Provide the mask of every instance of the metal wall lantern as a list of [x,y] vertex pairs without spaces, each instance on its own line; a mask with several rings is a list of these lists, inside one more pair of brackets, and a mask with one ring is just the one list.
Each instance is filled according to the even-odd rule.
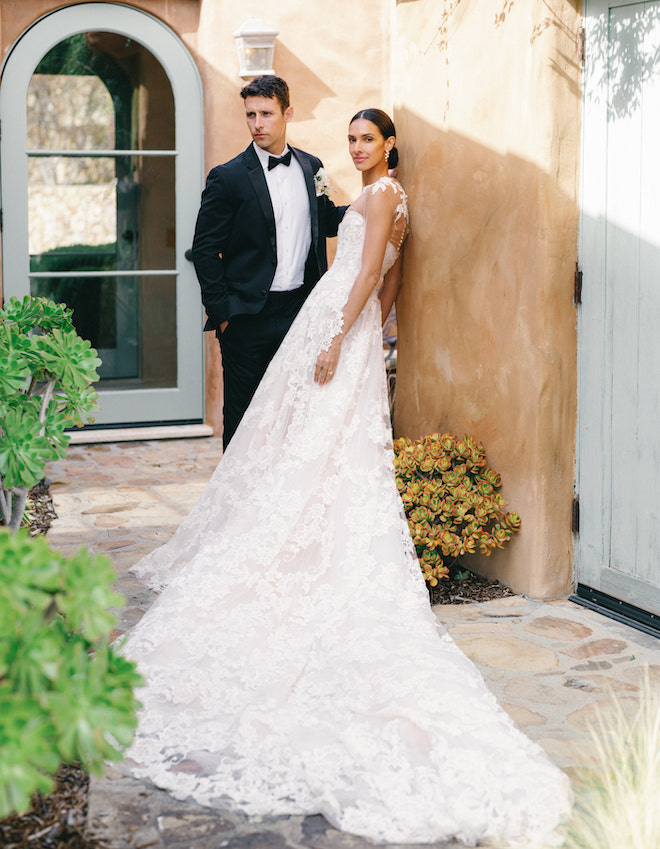
[[244,78],[253,77],[264,74],[273,74],[273,59],[275,40],[280,31],[267,24],[262,20],[250,16],[233,34],[236,44],[239,63],[239,75]]

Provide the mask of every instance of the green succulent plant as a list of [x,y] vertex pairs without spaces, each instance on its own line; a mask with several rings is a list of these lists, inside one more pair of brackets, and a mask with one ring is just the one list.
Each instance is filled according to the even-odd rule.
[[116,618],[107,608],[123,604],[123,599],[112,590],[113,570],[108,558],[81,550],[70,559],[50,548],[43,537],[30,538],[23,528],[15,534],[0,528],[0,752],[0,817],[28,809],[33,792],[48,793],[54,785],[52,777],[62,763],[80,762],[88,771],[101,772],[104,759],[121,760],[123,749],[130,743],[135,729],[137,701],[132,689],[142,683],[133,663],[122,657],[108,642]]
[[101,363],[94,348],[76,333],[71,320],[72,311],[65,306],[45,299],[26,296],[22,301],[13,296],[0,312],[0,523],[16,531],[23,517],[29,489],[42,479],[47,461],[64,457],[70,438],[64,429],[94,421],[91,414],[97,407],[97,395],[91,385],[98,378],[97,369]]
[[32,539],[20,528],[29,490],[43,478],[47,461],[65,456],[70,437],[66,429],[90,421],[98,399],[92,387],[100,361],[94,349],[74,331],[69,308],[40,298],[26,297],[21,301],[13,297],[0,313],[0,525],[0,580],[0,817],[28,809],[33,792],[49,793],[54,784],[52,777],[62,763],[80,762],[88,771],[100,772],[104,759],[119,760],[134,733],[138,703],[132,690],[143,682],[133,663],[122,657],[108,642],[116,619],[108,608],[121,606],[123,599],[110,588],[114,575],[109,559],[82,549],[70,558],[51,550],[43,536]]
[[461,440],[451,434],[435,433],[418,440],[400,438],[394,441],[396,478],[424,578],[432,587],[448,576],[450,568],[465,556],[477,553],[488,555],[496,548],[502,548],[519,529],[521,522],[518,514],[506,511],[504,501],[498,490],[501,484],[500,475],[488,467],[483,446],[468,436]]

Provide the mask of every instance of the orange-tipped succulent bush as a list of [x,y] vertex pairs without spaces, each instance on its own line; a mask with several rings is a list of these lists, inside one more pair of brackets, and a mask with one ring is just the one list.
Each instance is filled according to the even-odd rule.
[[436,586],[439,580],[448,576],[450,568],[466,555],[478,553],[489,556],[493,549],[502,547],[520,527],[521,519],[515,512],[507,512],[501,494],[497,491],[501,485],[500,475],[488,467],[483,446],[467,436],[461,440],[453,435],[435,433],[418,440],[400,438],[394,441],[396,479],[424,577],[430,586]]

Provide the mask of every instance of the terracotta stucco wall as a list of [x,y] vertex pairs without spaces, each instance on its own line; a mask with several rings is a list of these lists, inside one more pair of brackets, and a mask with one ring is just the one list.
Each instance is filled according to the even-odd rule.
[[401,0],[397,7],[394,50],[395,114],[402,162],[399,174],[409,193],[413,228],[406,246],[404,288],[399,300],[399,355],[395,422],[397,434],[415,437],[438,430],[471,435],[484,443],[490,464],[502,474],[505,500],[522,518],[522,531],[505,550],[479,562],[477,568],[532,596],[557,597],[569,592],[572,580],[571,506],[573,489],[576,403],[576,318],[572,298],[578,222],[577,184],[580,124],[580,71],[576,47],[579,16],[574,4],[560,0],[452,0]]
[[[333,6],[331,15],[321,1],[309,2],[302,0],[252,0],[248,4],[229,0],[146,0],[129,4],[165,21],[181,38],[198,64],[204,91],[205,137],[205,170],[236,155],[250,143],[239,93],[244,81],[239,76],[233,33],[249,15],[263,19],[280,30],[275,47],[274,70],[290,84],[295,117],[289,128],[290,143],[321,156],[336,192],[332,200],[345,204],[358,193],[361,183],[348,156],[346,140],[348,122],[357,109],[376,105],[391,112],[390,35],[392,0],[362,0],[358,3],[342,0]],[[29,24],[49,11],[74,4],[31,0],[0,0],[0,49],[2,59]],[[212,334],[206,334],[207,364],[206,420],[220,431],[222,378],[217,343]]]

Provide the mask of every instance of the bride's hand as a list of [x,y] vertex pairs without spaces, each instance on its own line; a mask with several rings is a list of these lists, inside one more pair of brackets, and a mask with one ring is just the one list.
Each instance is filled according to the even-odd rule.
[[339,335],[335,336],[328,350],[320,352],[317,358],[315,366],[314,380],[317,384],[322,385],[327,383],[332,380],[338,364],[343,336]]

